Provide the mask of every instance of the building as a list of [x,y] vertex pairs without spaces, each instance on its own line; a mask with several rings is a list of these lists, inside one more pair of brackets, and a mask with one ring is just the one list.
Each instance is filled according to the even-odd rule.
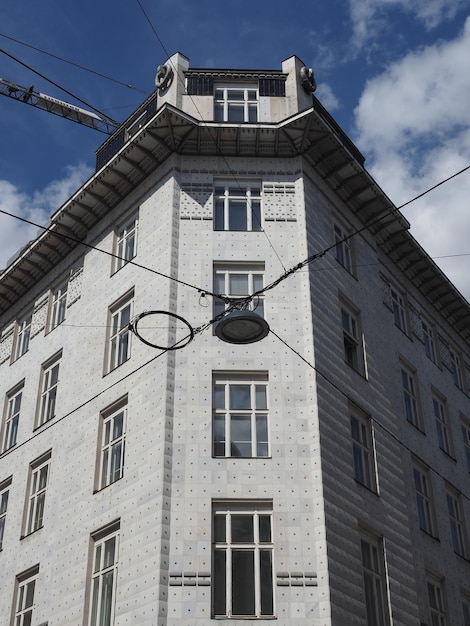
[[[0,376],[3,404],[0,465],[0,624],[20,626],[206,626],[218,618],[237,625],[272,619],[280,626],[470,625],[470,549],[468,544],[470,447],[470,306],[409,233],[409,225],[364,168],[364,158],[313,95],[314,78],[296,56],[283,61],[281,71],[194,69],[179,52],[158,69],[156,90],[97,152],[97,171],[51,218],[50,228],[22,250],[0,276]],[[225,299],[255,294],[248,305],[264,315],[272,331],[264,340],[243,346],[220,341],[209,322],[230,304]],[[140,335],[161,350],[140,341],[127,325],[146,310],[164,313],[140,318]],[[185,320],[196,333],[191,342]]]

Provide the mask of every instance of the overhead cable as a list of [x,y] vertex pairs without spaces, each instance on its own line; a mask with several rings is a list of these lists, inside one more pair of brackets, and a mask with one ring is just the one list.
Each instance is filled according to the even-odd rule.
[[120,123],[115,120],[104,113],[84,100],[80,98],[65,88],[61,86],[57,83],[48,78],[44,75],[4,50],[0,48],[0,52],[4,54],[21,65],[25,67],[48,82],[94,111],[114,125],[118,127]]
[[99,72],[49,52],[42,49],[26,43],[13,37],[0,33],[0,37],[2,37],[41,53],[56,59],[73,66],[90,73],[110,81],[148,96],[149,92],[150,91],[141,89]]

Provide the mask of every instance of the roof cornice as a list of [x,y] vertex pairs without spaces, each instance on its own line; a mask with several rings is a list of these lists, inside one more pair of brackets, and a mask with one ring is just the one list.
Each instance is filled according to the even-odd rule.
[[402,271],[435,308],[443,314],[466,341],[470,343],[470,305],[409,233],[409,224],[359,161],[357,150],[344,133],[338,132],[318,107],[313,106],[278,123],[245,124],[210,122],[198,120],[166,102],[119,151],[98,171],[52,216],[50,226],[36,240],[27,245],[0,277],[0,313],[4,313],[75,247],[86,240],[88,232],[172,154],[202,156],[304,158],[338,197],[342,199],[364,225],[368,225],[380,248]]

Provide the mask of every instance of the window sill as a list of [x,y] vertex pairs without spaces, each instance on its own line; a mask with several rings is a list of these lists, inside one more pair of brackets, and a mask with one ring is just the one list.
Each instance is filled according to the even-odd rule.
[[431,539],[435,541],[440,543],[440,538],[437,536],[419,527],[422,533]]
[[37,528],[29,533],[25,535],[21,535],[20,537],[20,541],[21,540],[25,539],[35,534],[44,527],[43,526],[42,524],[41,526]]
[[55,414],[48,419],[33,428],[33,432],[35,432],[39,430],[51,422],[55,418]]
[[368,492],[372,494],[378,498],[380,498],[380,495],[377,490],[367,486],[367,485],[362,482],[356,478],[354,478],[355,483]]
[[445,450],[439,446],[439,448],[444,455],[450,460],[456,463],[457,461],[457,459],[449,452]]
[[424,436],[426,436],[426,433],[419,425],[415,424],[412,422],[407,418],[406,417],[406,422],[416,430]]

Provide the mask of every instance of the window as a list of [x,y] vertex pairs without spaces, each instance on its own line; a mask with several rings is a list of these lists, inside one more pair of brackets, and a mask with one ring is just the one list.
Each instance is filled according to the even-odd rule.
[[49,330],[52,330],[63,322],[65,318],[67,295],[67,291],[68,283],[64,282],[52,291],[51,300],[51,304],[49,322]]
[[351,240],[347,238],[349,234],[343,227],[336,222],[334,225],[334,234],[336,247],[335,250],[335,254],[337,261],[351,273],[353,268],[352,261]]
[[370,489],[375,490],[375,471],[373,443],[373,438],[370,418],[364,414],[357,411],[350,412],[350,417],[354,467],[354,476],[356,480]]
[[119,539],[119,521],[92,536],[93,542],[93,553],[89,594],[89,626],[111,626],[114,622],[114,616],[118,563]]
[[257,85],[235,86],[227,86],[219,85],[215,87],[214,96],[214,121],[242,122],[251,122],[253,123],[258,121],[258,92]]
[[431,324],[424,320],[422,320],[422,327],[424,342],[425,354],[432,362],[437,363],[437,355],[436,344],[434,336],[434,330]]
[[214,617],[262,617],[274,615],[274,586],[272,512],[272,505],[267,503],[230,503],[224,504],[214,504],[213,527],[213,593],[212,604]]
[[406,313],[405,299],[403,295],[393,287],[391,287],[391,291],[392,307],[394,317],[395,325],[401,330],[405,333],[407,332]]
[[99,489],[103,488],[122,478],[124,469],[125,435],[126,429],[127,407],[125,402],[121,402],[118,409],[115,404],[113,409],[102,414],[100,456],[101,461],[100,464]]
[[448,489],[446,495],[447,509],[449,517],[453,549],[455,553],[463,557],[466,557],[466,547],[465,526],[463,518],[463,514],[460,494],[452,490]]
[[467,471],[470,472],[470,423],[466,422],[461,422],[461,429],[464,446],[465,452],[466,457]]
[[463,377],[462,371],[461,360],[460,355],[455,351],[449,348],[450,369],[452,374],[453,379],[455,384],[459,389],[464,390]]
[[130,358],[131,342],[131,334],[129,330],[129,323],[132,317],[133,305],[133,291],[110,309],[109,317],[110,321],[110,328],[108,354],[108,364],[107,371],[111,371],[119,366]]
[[214,199],[214,230],[241,231],[262,231],[261,204],[261,189],[259,181],[251,183],[234,181],[230,183],[216,183]]
[[361,540],[361,551],[365,599],[367,620],[366,622],[367,626],[387,626],[389,622],[387,611],[385,569],[383,547],[381,539],[364,534]]
[[447,415],[447,411],[444,400],[434,395],[432,398],[433,406],[433,410],[436,422],[436,426],[438,441],[440,449],[450,455],[451,453],[451,440]]
[[28,504],[27,509],[25,536],[30,534],[41,528],[43,524],[45,500],[48,484],[51,455],[50,451],[32,463],[30,467]]
[[360,323],[359,313],[346,306],[345,304],[341,304],[341,316],[343,332],[344,358],[347,364],[359,373],[364,374],[364,358],[362,344],[362,335]]
[[6,394],[6,402],[4,416],[2,446],[1,450],[3,452],[9,449],[16,444],[23,390],[23,383],[22,383]]
[[433,577],[428,579],[427,584],[431,622],[431,626],[446,626],[447,622],[446,621],[444,597],[442,582]]
[[416,498],[419,526],[425,532],[432,535],[434,527],[434,519],[432,503],[431,489],[428,468],[420,467],[414,467],[413,470]]
[[219,374],[214,377],[213,406],[213,456],[218,457],[267,457],[269,453],[268,430],[267,384],[267,374],[254,377],[247,375],[227,375]]
[[15,350],[15,359],[17,359],[28,351],[30,339],[32,318],[32,312],[30,312],[20,320],[17,324],[17,328]]
[[[214,265],[214,290],[216,294],[222,295],[228,298],[238,298],[250,295],[263,288],[264,264],[250,265],[238,264],[218,265]],[[264,318],[264,295],[260,295],[251,302],[249,306],[250,310],[256,310],[256,313]],[[214,309],[213,313],[215,317],[223,312],[227,305],[223,300],[214,297]]]
[[401,370],[401,374],[403,394],[405,413],[407,421],[416,427],[421,428],[417,389],[417,385],[414,372],[412,370],[402,366]]
[[0,484],[0,551],[2,550],[6,520],[6,517],[8,505],[9,493],[11,482],[11,478]]
[[34,606],[34,599],[36,583],[38,578],[39,570],[39,565],[25,572],[16,577],[16,582],[14,606],[14,626],[31,626]]
[[59,369],[61,353],[58,354],[42,366],[40,385],[40,394],[36,428],[55,417],[57,393],[59,378]]
[[137,255],[137,250],[138,214],[134,213],[123,225],[119,227],[116,233],[116,253],[115,266],[114,270],[117,271],[125,265]]

